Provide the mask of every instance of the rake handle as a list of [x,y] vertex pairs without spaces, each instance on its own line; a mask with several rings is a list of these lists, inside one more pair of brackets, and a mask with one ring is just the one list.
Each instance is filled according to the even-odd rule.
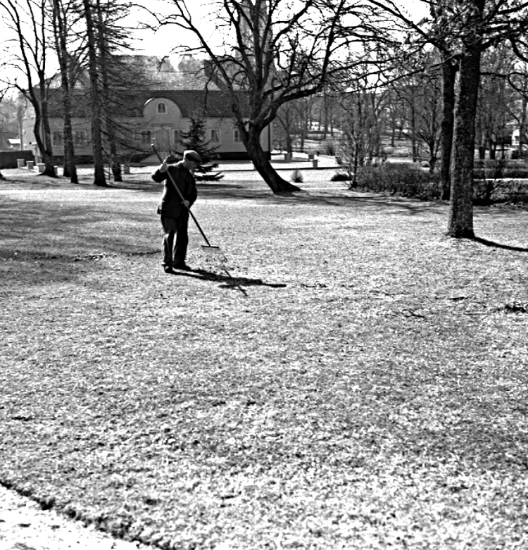
[[[201,227],[193,213],[190,208],[184,204],[197,227],[206,243],[210,247],[210,243]],[[175,189],[182,201],[183,204],[186,200],[183,196],[169,170],[167,166],[167,174]],[[161,157],[154,144],[152,144],[151,147],[161,163],[164,164],[164,162]]]

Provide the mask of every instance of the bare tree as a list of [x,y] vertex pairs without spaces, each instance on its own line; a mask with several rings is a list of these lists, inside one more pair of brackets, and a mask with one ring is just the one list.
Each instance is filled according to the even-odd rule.
[[90,83],[90,101],[91,115],[92,143],[94,162],[94,185],[104,187],[108,186],[105,175],[104,166],[103,148],[102,125],[103,108],[98,77],[97,40],[96,36],[93,9],[94,9],[89,0],[83,0],[84,14],[86,25]]
[[524,156],[524,146],[528,141],[528,63],[522,60],[518,60],[514,69],[507,77],[509,86],[513,95],[511,104],[509,106],[509,114],[512,119],[516,121],[519,133],[519,140],[517,154],[519,158]]
[[339,102],[337,97],[330,87],[325,87],[321,95],[319,114],[319,126],[323,128],[323,132],[322,139],[326,139],[329,133],[332,138],[334,135],[334,120]]
[[512,117],[512,113],[516,111],[514,103],[513,91],[508,85],[507,75],[513,74],[515,60],[511,50],[503,44],[496,48],[492,48],[487,51],[483,60],[483,71],[479,96],[479,102],[477,116],[477,142],[479,146],[480,159],[485,157],[485,151],[489,149],[489,159],[496,159],[498,147],[501,147],[503,158],[505,153],[504,147],[507,139],[508,123]]
[[[450,122],[449,106],[455,103],[450,96],[453,89],[455,66],[459,71],[454,112],[454,124],[452,144],[450,203],[448,234],[457,238],[474,237],[473,220],[473,175],[475,140],[475,127],[481,71],[482,53],[489,48],[508,41],[514,45],[521,40],[528,28],[528,3],[524,0],[466,0],[459,2],[448,0],[422,0],[430,9],[430,18],[416,23],[391,1],[368,0],[374,5],[390,14],[413,34],[418,51],[426,43],[433,44],[442,53],[444,62],[444,114],[447,118],[442,127],[448,130]],[[443,156],[449,151],[445,134],[443,138]]]
[[279,125],[279,130],[274,133],[274,137],[281,140],[282,136],[284,139],[284,147],[287,153],[292,154],[293,152],[293,147],[294,135],[296,132],[299,125],[298,114],[298,110],[297,110],[294,102],[292,101],[281,106],[277,113],[276,119]]
[[448,226],[448,234],[453,237],[460,238],[474,238],[473,217],[473,180],[475,141],[475,123],[477,111],[479,86],[481,74],[481,62],[482,54],[485,48],[484,35],[486,0],[469,0],[462,11],[456,14],[462,19],[462,26],[460,34],[459,75],[457,102],[455,109],[455,121],[452,165],[450,206]]
[[351,77],[350,84],[341,101],[341,107],[343,114],[341,125],[343,133],[341,143],[341,151],[352,177],[351,187],[355,187],[357,183],[357,177],[358,167],[372,163],[374,159],[382,156],[383,113],[385,109],[387,99],[390,95],[386,87],[381,85],[381,77],[376,84],[366,76],[355,75]]
[[400,106],[399,113],[399,122],[402,128],[402,132],[411,142],[412,157],[414,162],[418,161],[422,158],[424,144],[427,151],[430,171],[434,171],[437,162],[440,145],[441,127],[441,76],[439,70],[438,56],[434,52],[424,51],[419,59],[414,58],[409,60],[396,70],[394,79],[390,82],[391,96],[391,101]]
[[[358,60],[353,58],[351,44],[380,38],[383,26],[378,15],[363,3],[340,0],[333,2],[307,0],[301,3],[291,3],[285,0],[223,0],[217,18],[226,43],[222,51],[217,50],[209,38],[202,32],[200,23],[194,19],[185,1],[174,0],[174,15],[159,21],[160,25],[175,24],[192,34],[197,41],[196,46],[183,49],[198,51],[206,55],[209,61],[208,65],[217,83],[229,96],[235,121],[246,149],[259,173],[275,194],[299,189],[280,177],[271,165],[270,160],[264,152],[260,141],[263,130],[273,122],[280,107],[291,101],[311,96],[323,90],[325,84],[330,77],[342,71],[345,66],[355,65]],[[245,90],[249,106],[249,117],[247,117],[239,90]]]
[[52,23],[56,52],[59,63],[62,101],[64,122],[63,127],[64,157],[64,177],[70,177],[71,183],[78,184],[78,179],[75,156],[72,120],[72,94],[79,68],[81,64],[78,51],[74,56],[70,51],[70,43],[74,35],[73,28],[78,20],[78,0],[52,0]]
[[131,77],[133,78],[135,88],[140,87],[144,80],[136,74],[131,74],[129,64],[123,63],[121,56],[117,56],[115,52],[129,50],[128,36],[123,28],[119,25],[119,21],[128,15],[130,6],[127,2],[117,2],[113,0],[96,0],[95,5],[96,35],[100,81],[100,89],[102,104],[104,127],[103,127],[105,151],[106,155],[109,159],[114,181],[122,181],[121,164],[119,153],[119,143],[120,125],[114,113],[122,106],[122,90],[130,85]]
[[47,0],[0,0],[0,9],[4,15],[8,26],[12,34],[12,64],[23,76],[25,82],[21,82],[17,79],[9,83],[17,89],[30,102],[35,114],[35,118],[33,130],[38,149],[45,165],[43,175],[55,177],[51,136],[48,108],[48,88],[47,71],[49,51],[49,30],[47,26]]
[[[0,91],[0,101],[2,101],[4,97],[4,90]],[[0,171],[0,180],[5,181],[6,179]]]

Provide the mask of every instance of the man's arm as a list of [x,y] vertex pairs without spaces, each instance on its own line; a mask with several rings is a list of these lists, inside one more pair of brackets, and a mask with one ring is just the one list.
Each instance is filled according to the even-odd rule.
[[167,179],[168,175],[167,174],[167,165],[164,161],[159,168],[152,173],[151,177],[155,182],[160,183]]

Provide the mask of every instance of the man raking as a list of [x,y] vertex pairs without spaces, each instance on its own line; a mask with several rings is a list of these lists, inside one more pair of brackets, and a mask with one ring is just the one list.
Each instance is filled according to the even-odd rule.
[[159,183],[164,182],[164,189],[158,211],[161,216],[161,222],[164,234],[162,245],[162,265],[166,273],[172,273],[174,269],[189,271],[190,267],[185,263],[188,243],[188,231],[189,209],[197,199],[197,192],[196,183],[193,173],[201,162],[201,157],[194,151],[188,150],[183,153],[183,160],[175,164],[171,164],[175,159],[170,156],[165,159],[162,164],[152,175],[152,179]]

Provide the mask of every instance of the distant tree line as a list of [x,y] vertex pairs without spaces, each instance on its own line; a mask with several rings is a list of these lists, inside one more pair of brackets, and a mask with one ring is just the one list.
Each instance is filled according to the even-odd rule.
[[[55,176],[50,118],[50,95],[53,90],[60,90],[61,112],[63,121],[64,173],[74,183],[78,182],[72,121],[76,102],[82,101],[89,106],[94,164],[94,185],[107,186],[104,166],[106,161],[110,164],[115,181],[121,180],[121,165],[118,154],[119,144],[123,134],[119,117],[115,115],[132,81],[137,88],[144,77],[140,72],[136,74],[130,65],[122,61],[123,57],[115,54],[130,51],[127,31],[121,23],[130,11],[131,3],[114,0],[0,0],[0,12],[10,31],[10,35],[6,43],[11,57],[4,64],[17,69],[21,75],[3,82],[4,86],[14,87],[31,106],[34,113],[33,131],[40,155],[45,166],[44,175]],[[79,84],[84,76],[88,91],[81,98]]]
[[[275,194],[298,190],[276,172],[261,147],[260,133],[272,123],[284,133],[286,149],[292,149],[294,134],[302,144],[315,125],[326,137],[338,129],[354,166],[363,164],[382,153],[382,138],[406,137],[411,145],[411,154],[416,161],[425,154],[432,169],[439,165],[444,199],[450,199],[448,235],[473,238],[473,173],[475,148],[497,155],[513,122],[519,127],[521,147],[527,133],[528,55],[528,4],[522,0],[419,0],[427,15],[418,20],[407,13],[399,0],[352,0],[288,2],[284,0],[224,0],[212,15],[223,38],[220,46],[202,31],[201,20],[192,16],[193,6],[182,0],[171,0],[173,14],[157,18],[157,26],[174,25],[195,39],[176,40],[166,48],[203,57],[209,79],[230,95],[234,121],[254,166]],[[0,0],[4,18],[9,21],[17,43],[14,58],[28,77],[27,87],[14,83],[29,100],[35,111],[35,136],[48,173],[53,173],[47,97],[48,55],[56,55],[59,59],[65,118],[64,140],[70,142],[67,118],[71,108],[68,104],[78,67],[87,67],[90,84],[90,103],[95,169],[94,184],[106,185],[103,167],[104,156],[110,159],[116,180],[119,176],[116,148],[120,125],[114,116],[119,87],[119,68],[113,64],[116,52],[127,47],[127,35],[119,25],[131,5],[117,0]],[[68,144],[65,163],[74,182],[73,149]],[[249,118],[239,102],[239,90],[245,90],[249,99]]]

